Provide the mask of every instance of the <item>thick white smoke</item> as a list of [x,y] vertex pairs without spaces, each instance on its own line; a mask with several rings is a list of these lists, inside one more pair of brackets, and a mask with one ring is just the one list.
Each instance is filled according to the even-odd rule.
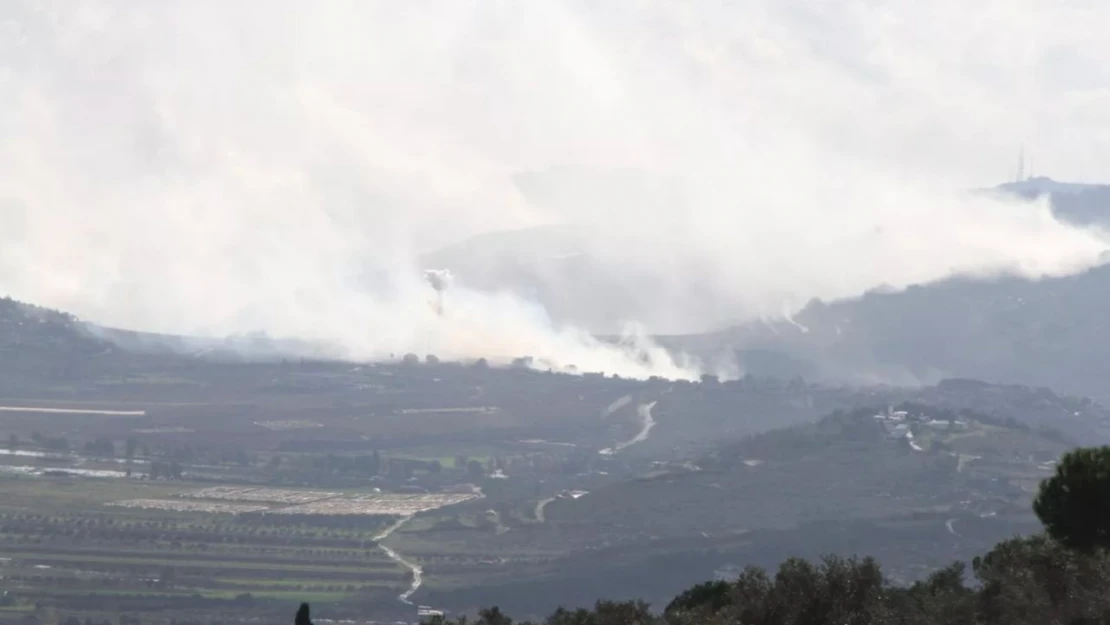
[[[553,364],[632,375],[693,375],[643,338],[629,339],[630,348],[604,347],[581,330],[554,327],[543,310],[517,296],[451,288],[439,316],[416,256],[444,244],[484,231],[563,222],[586,224],[588,248],[606,274],[652,287],[636,317],[651,331],[689,330],[752,316],[783,313],[812,297],[848,297],[880,284],[902,286],[960,273],[1059,274],[1089,266],[1107,246],[1099,237],[1054,222],[1045,207],[1009,205],[952,191],[1009,177],[1019,143],[1035,146],[1037,162],[1060,177],[1094,179],[1110,159],[1110,52],[1093,25],[1110,23],[1110,6],[1064,3],[859,1],[632,2],[456,0],[368,1],[0,0],[0,291],[106,324],[158,331],[215,334],[255,330],[325,342],[358,359],[429,348],[442,357],[533,357]],[[682,191],[657,202],[622,193],[622,186],[572,202],[528,202],[511,180],[515,173],[559,166],[636,169],[678,183]]]

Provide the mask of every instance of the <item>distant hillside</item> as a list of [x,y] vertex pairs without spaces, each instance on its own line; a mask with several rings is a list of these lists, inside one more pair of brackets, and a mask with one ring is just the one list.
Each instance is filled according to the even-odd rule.
[[85,330],[84,324],[70,314],[16,301],[7,296],[0,300],[0,349],[11,350],[35,349],[66,352],[98,352],[105,348],[106,343],[95,338]]
[[115,348],[108,341],[97,338],[86,329],[85,325],[72,315],[19,302],[6,297],[0,300],[0,393],[7,394],[80,376],[90,361],[97,360],[97,366],[109,366]]
[[[664,341],[675,348],[708,354],[727,344],[733,346],[743,369],[758,375],[795,376],[840,383],[932,383],[949,376],[1040,386],[1109,401],[1110,361],[1103,346],[1110,337],[1110,266],[1104,265],[1077,275],[1036,281],[1012,277],[977,279],[955,278],[894,292],[879,288],[860,297],[833,302],[813,301],[792,319],[748,324],[725,331]],[[988,192],[1014,194],[1031,199],[1046,193],[1058,217],[1081,226],[1110,226],[1110,186],[1061,183],[1045,178],[1002,185]]]
[[1059,182],[1046,177],[1034,177],[1023,181],[1007,183],[997,186],[995,191],[1031,199],[1047,196],[1055,214],[1063,220],[1079,225],[1110,225],[1110,185]]
[[[932,406],[907,405],[908,416],[888,419],[875,418],[876,410],[863,409],[829,416],[815,424],[776,430],[724,445],[695,463],[697,470],[673,469],[652,477],[605,488],[580,499],[561,501],[548,507],[547,517],[557,522],[577,520],[670,536],[794,526],[799,523],[820,520],[882,517],[917,510],[980,510],[999,505],[1024,505],[1029,496],[1025,489],[1051,473],[1047,464],[1072,446],[1061,439],[970,411],[955,412]],[[666,512],[658,508],[661,501],[667,501]]]
[[1057,181],[1045,176],[1029,177],[1024,180],[1004,183],[995,187],[996,190],[1024,196],[1038,196],[1044,194],[1076,194],[1105,189],[1108,185],[1101,185],[1085,183],[1074,183]]
[[671,347],[706,353],[732,344],[742,367],[751,373],[784,376],[801,375],[808,379],[854,383],[931,383],[948,376],[1048,387],[1105,401],[1110,400],[1110,363],[1105,346],[1110,338],[1110,266],[1102,266],[1074,276],[1033,281],[1017,278],[986,280],[954,279],[893,293],[876,291],[854,299],[828,303],[813,301],[790,321],[754,323],[721,332],[666,340]]
[[[970,410],[1020,428],[1057,432],[1053,436],[1074,443],[1110,443],[1110,408],[1089,399],[1057,394],[1048,389],[1014,385],[996,385],[970,380],[942,380],[938,384],[914,388],[882,386],[870,387],[835,386],[750,377],[723,384],[688,385],[679,384],[669,391],[660,394],[653,411],[656,421],[650,438],[626,450],[625,454],[655,458],[668,457],[675,448],[694,455],[701,449],[772,429],[811,423],[835,411],[852,411],[860,408],[908,403],[929,405],[944,410]],[[619,413],[611,421],[621,419]]]
[[142,332],[84,324],[85,331],[133,354],[182,356],[222,362],[265,362],[297,357],[326,359],[335,358],[335,351],[327,347],[293,339],[275,339],[262,332],[244,333],[220,337],[200,337]]
[[[836,413],[816,423],[777,430],[722,445],[692,464],[659,467],[656,473],[600,488],[578,498],[560,498],[546,505],[546,523],[519,527],[497,539],[498,549],[526,551],[553,540],[574,548],[530,575],[492,577],[478,590],[470,590],[465,598],[535,606],[580,605],[599,593],[616,598],[643,597],[653,602],[731,565],[770,565],[789,556],[815,557],[835,550],[838,554],[868,553],[880,556],[895,579],[915,580],[955,559],[970,559],[998,541],[1038,527],[1028,504],[1038,480],[1051,474],[1051,462],[1072,446],[1052,436],[981,414],[908,404],[905,413],[876,418],[885,408]],[[428,595],[429,600],[454,605],[462,598],[447,590]]]
[[194,366],[203,363],[224,363],[274,361],[284,357],[316,355],[323,359],[331,355],[326,352],[296,341],[277,341],[260,334],[237,335],[219,338],[202,338],[148,333],[102,327],[83,321],[71,314],[21,302],[5,297],[0,300],[0,395],[49,397],[70,395],[80,389],[84,392],[101,392],[104,380],[127,379],[132,376],[153,375],[154,371]]

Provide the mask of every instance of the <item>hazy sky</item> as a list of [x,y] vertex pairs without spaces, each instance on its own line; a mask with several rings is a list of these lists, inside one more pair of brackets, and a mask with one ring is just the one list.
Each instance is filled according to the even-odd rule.
[[[436,318],[413,258],[420,251],[488,230],[564,221],[587,222],[607,272],[658,276],[659,295],[639,321],[689,329],[732,318],[781,312],[811,297],[846,297],[882,283],[900,286],[967,272],[1067,273],[1088,266],[1106,247],[1103,238],[1053,222],[1044,207],[1008,205],[964,196],[960,190],[1011,179],[1022,142],[1039,172],[1063,180],[1110,182],[1110,47],[1103,42],[1110,4],[1093,2],[805,0],[679,1],[308,0],[0,0],[0,291],[110,324],[171,331],[218,333],[259,329],[331,342],[354,358],[429,348],[449,356],[536,354],[560,363],[636,373],[645,369],[571,329],[554,328],[533,304],[502,294],[455,292],[450,318]],[[598,168],[631,167],[684,180],[686,196],[675,207],[614,194],[572,206],[530,206],[508,179],[513,173],[563,165]],[[711,316],[689,313],[689,278],[715,285]]]

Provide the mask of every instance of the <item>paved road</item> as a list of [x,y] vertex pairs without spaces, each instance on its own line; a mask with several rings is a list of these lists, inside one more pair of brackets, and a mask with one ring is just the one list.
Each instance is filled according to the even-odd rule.
[[557,497],[548,497],[548,498],[538,501],[534,511],[534,515],[537,521],[541,523],[545,523],[545,517],[544,510],[548,504],[555,500]]
[[0,406],[0,411],[9,412],[55,413],[58,414],[90,414],[103,415],[126,416],[146,416],[146,410],[125,411],[115,410],[83,409],[69,408],[58,408],[14,406]]
[[646,441],[650,436],[651,431],[656,424],[652,414],[652,410],[657,402],[654,401],[648,404],[642,404],[637,407],[637,412],[641,420],[641,429],[632,439],[616,444],[613,451],[619,451],[631,445]]
[[413,605],[410,599],[413,594],[421,587],[423,580],[421,567],[409,561],[399,554],[381,542],[406,523],[413,517],[406,516],[400,518],[397,522],[387,528],[381,533],[374,537],[378,545],[389,558],[407,568],[411,571],[413,578],[410,587],[404,592],[398,596],[398,600],[408,605]]

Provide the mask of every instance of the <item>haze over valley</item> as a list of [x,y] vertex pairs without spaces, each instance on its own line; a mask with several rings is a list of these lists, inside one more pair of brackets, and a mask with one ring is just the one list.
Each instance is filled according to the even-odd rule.
[[1063,3],[756,0],[748,3],[427,0],[407,2],[0,0],[0,625],[194,625],[310,621],[360,623],[433,621],[439,625],[512,625],[493,605],[536,623],[559,607],[546,624],[643,625],[1096,622],[1110,612],[1109,520],[1077,504],[1071,477],[1099,473],[1110,438],[1107,343],[1110,338],[1110,50],[1098,25],[1110,23],[1110,6]]

